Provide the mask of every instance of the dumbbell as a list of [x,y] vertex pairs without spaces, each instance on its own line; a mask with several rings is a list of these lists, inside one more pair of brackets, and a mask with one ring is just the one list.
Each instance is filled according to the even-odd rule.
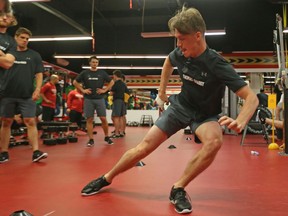
[[72,131],[72,135],[71,133],[68,137],[69,142],[74,143],[78,142],[78,138],[76,137],[76,133],[75,132],[78,128],[78,126],[76,125],[70,125],[69,128],[70,131]]
[[59,136],[56,138],[57,142],[57,144],[67,144],[67,139],[68,141],[67,137],[64,136],[64,132],[67,132],[68,131],[68,127],[66,126],[58,126],[57,128],[57,132],[59,132]]

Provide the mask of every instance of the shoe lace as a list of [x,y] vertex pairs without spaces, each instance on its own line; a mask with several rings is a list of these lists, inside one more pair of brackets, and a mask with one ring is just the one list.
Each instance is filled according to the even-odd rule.
[[182,188],[181,190],[178,190],[175,195],[175,201],[178,202],[185,202],[189,201],[188,202],[192,200],[190,198],[188,194],[187,196],[186,190],[185,192]]
[[90,187],[95,187],[99,182],[100,181],[103,179],[101,178],[102,179],[97,179],[92,181],[87,185]]

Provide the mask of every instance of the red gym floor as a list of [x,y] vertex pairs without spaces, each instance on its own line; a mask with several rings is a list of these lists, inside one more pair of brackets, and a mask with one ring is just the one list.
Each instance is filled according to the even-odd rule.
[[[170,189],[173,183],[181,174],[187,161],[202,146],[185,138],[194,136],[183,134],[183,131],[178,132],[143,161],[146,165],[142,167],[137,166],[116,178],[112,184],[99,194],[89,197],[82,197],[79,192],[88,182],[102,174],[113,165],[124,152],[139,142],[149,128],[145,127],[127,127],[127,137],[115,140],[112,146],[105,144],[101,128],[96,126],[98,133],[95,137],[96,145],[92,148],[84,147],[87,140],[85,135],[79,136],[79,142],[53,146],[44,146],[40,140],[40,148],[49,153],[49,158],[38,163],[31,163],[32,152],[29,146],[18,146],[10,149],[10,161],[0,165],[0,216],[7,216],[18,210],[25,210],[35,216],[122,216],[168,216],[178,215],[174,210],[168,199]],[[279,156],[279,150],[268,150],[261,135],[247,135],[244,146],[240,146],[241,135],[225,135],[224,144],[213,164],[186,188],[191,197],[193,208],[192,216],[282,216],[287,215],[288,205],[288,156]],[[250,154],[251,149],[258,151],[261,155],[255,156]],[[168,149],[169,145],[175,145],[177,149]]]

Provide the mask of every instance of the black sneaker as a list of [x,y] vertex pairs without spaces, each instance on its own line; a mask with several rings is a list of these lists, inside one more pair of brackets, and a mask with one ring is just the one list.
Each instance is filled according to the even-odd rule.
[[48,153],[45,153],[39,150],[35,150],[33,153],[32,160],[33,162],[37,162],[48,157]]
[[8,152],[1,152],[0,155],[0,163],[4,163],[8,161],[9,161],[9,156]]
[[94,140],[92,139],[90,139],[87,144],[87,147],[91,147],[94,146]]
[[[113,134],[113,135],[109,137],[115,139],[120,138],[120,135]],[[106,140],[105,139],[105,141],[106,141]]]
[[109,138],[108,136],[104,138],[104,142],[105,141],[110,145],[114,144],[112,140],[111,141],[110,136]]
[[183,214],[192,212],[192,206],[190,200],[190,199],[187,195],[185,190],[183,189],[185,188],[176,188],[172,187],[170,195],[170,199],[169,197],[171,203],[174,204],[175,208],[175,211],[180,214]]
[[102,176],[94,180],[89,183],[82,189],[81,194],[84,196],[88,196],[98,193],[100,190],[101,189],[106,186],[110,185],[112,183],[107,182],[104,176]]

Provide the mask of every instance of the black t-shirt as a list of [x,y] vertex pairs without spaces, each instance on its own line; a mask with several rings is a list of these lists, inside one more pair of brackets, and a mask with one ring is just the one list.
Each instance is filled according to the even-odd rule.
[[257,96],[259,101],[259,105],[261,105],[265,107],[269,106],[268,105],[268,95],[262,92],[260,93],[258,93]]
[[76,77],[76,81],[83,84],[83,88],[86,89],[91,89],[92,94],[84,94],[84,98],[93,99],[100,99],[104,97],[104,94],[97,94],[96,90],[99,88],[103,88],[105,82],[109,82],[112,80],[111,79],[107,73],[103,70],[92,71],[90,70],[84,70]]
[[15,60],[14,64],[8,71],[8,83],[6,87],[4,97],[21,98],[31,98],[34,90],[34,79],[36,73],[42,73],[44,70],[43,66],[42,59],[39,53],[33,50],[29,49],[25,51],[17,51],[15,54]]
[[176,47],[169,55],[170,60],[172,65],[178,67],[178,72],[183,83],[179,95],[179,100],[184,107],[187,107],[187,111],[191,110],[192,113],[196,115],[195,119],[200,121],[208,117],[220,114],[221,112],[222,98],[224,97],[225,87],[226,85],[231,91],[235,92],[247,84],[244,81],[236,72],[230,64],[221,56],[213,50],[208,48],[199,56],[195,58],[185,58],[182,54],[180,49]]
[[[16,48],[17,50],[17,45],[13,37],[12,37],[6,33],[0,33],[0,50],[6,54],[9,53],[15,56]],[[7,77],[7,70],[3,68],[0,67],[0,89],[1,91],[5,89],[6,87],[7,81],[6,83]],[[2,95],[5,92],[1,92]]]
[[111,90],[113,93],[113,100],[120,99],[124,100],[124,93],[128,93],[129,92],[127,87],[125,83],[121,80],[117,80],[112,87]]

